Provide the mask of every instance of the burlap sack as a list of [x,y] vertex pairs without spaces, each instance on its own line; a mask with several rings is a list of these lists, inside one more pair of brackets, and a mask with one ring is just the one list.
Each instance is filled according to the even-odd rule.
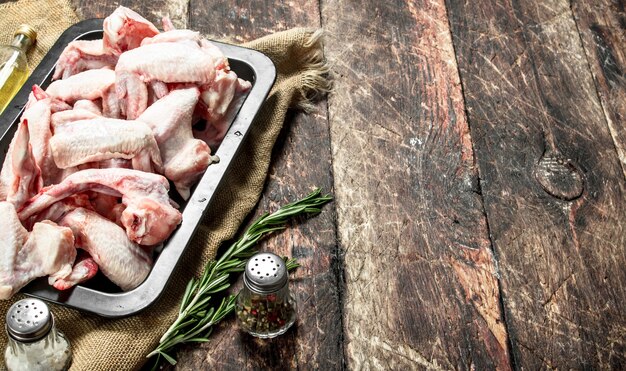
[[[277,81],[254,123],[240,153],[217,193],[213,204],[161,299],[142,313],[131,317],[117,320],[106,319],[56,305],[51,305],[58,327],[71,339],[74,356],[72,370],[113,370],[136,369],[145,362],[145,355],[155,347],[160,337],[175,318],[183,291],[188,280],[194,275],[198,275],[206,262],[214,257],[216,249],[222,241],[232,238],[245,217],[253,208],[259,199],[267,173],[272,149],[284,121],[287,108],[297,106],[306,108],[311,97],[325,91],[328,86],[324,76],[326,71],[318,32],[302,29],[294,29],[265,37],[244,45],[262,51],[275,62],[278,72]],[[39,33],[37,48],[29,56],[33,67],[51,46],[63,30],[78,20],[68,2],[60,0],[46,1],[27,0],[0,5],[0,42],[6,43],[12,36],[13,31],[20,23],[27,22],[35,27]],[[13,300],[0,303],[0,316],[4,315],[17,295]],[[0,350],[5,350],[6,336],[3,330],[0,339]]]

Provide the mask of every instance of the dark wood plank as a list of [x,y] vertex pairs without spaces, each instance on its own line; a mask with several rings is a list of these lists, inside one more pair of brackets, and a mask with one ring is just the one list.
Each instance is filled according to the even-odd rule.
[[626,318],[623,314],[626,297],[626,233],[626,207],[624,179],[569,5],[567,0],[502,2],[493,0],[473,1],[446,0],[461,77],[491,235],[499,263],[506,318],[516,367],[525,369],[556,368],[562,369],[607,368],[622,369],[626,367]]
[[[330,370],[343,368],[343,329],[341,319],[341,260],[337,253],[334,204],[330,204],[319,216],[304,222],[293,223],[288,230],[265,241],[260,248],[298,258],[302,266],[291,277],[291,288],[299,300],[298,320],[295,326],[284,335],[274,339],[261,341],[240,332],[233,317],[229,318],[213,333],[211,342],[200,346],[185,347],[178,354],[178,368],[184,370],[213,369],[293,369],[305,364],[312,369]],[[325,101],[319,103],[315,114],[293,112],[289,115],[274,152],[268,180],[254,217],[301,197],[316,187],[322,187],[328,192],[332,191],[330,140]],[[320,27],[318,2],[302,1],[289,5],[277,1],[257,2],[249,1],[193,1],[191,5],[191,28],[221,39],[247,41],[277,31],[296,26]]]
[[573,0],[572,8],[583,43],[586,55],[611,133],[614,139],[622,166],[626,175],[626,49],[626,17],[624,1],[600,0],[596,1],[584,0]]
[[95,2],[90,0],[70,0],[76,9],[77,14],[81,19],[98,18],[104,18],[111,14],[118,6],[125,6],[135,11],[150,21],[154,23],[157,28],[162,29],[161,22],[162,17],[169,16],[172,20],[175,26],[179,28],[185,28],[188,23],[188,10],[189,0],[143,0],[139,1],[125,0],[120,1],[116,0],[103,0]]
[[323,24],[328,33],[327,56],[333,66],[334,90],[329,99],[335,184],[337,196],[339,237],[345,254],[346,278],[345,320],[347,365],[353,369],[508,369],[507,334],[501,317],[497,271],[490,246],[471,143],[445,8],[443,1],[335,1],[322,2]]
[[190,24],[198,30],[217,39],[239,43],[252,40],[273,33],[295,27],[320,27],[319,7],[318,1],[310,0],[283,1],[271,0],[254,1],[250,0],[213,1],[201,0],[192,0],[190,4]]

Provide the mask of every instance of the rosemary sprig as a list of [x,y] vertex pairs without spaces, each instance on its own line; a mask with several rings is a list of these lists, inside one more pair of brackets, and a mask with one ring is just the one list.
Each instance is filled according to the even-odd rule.
[[[217,308],[210,306],[213,295],[230,287],[230,275],[244,270],[247,259],[256,252],[255,246],[260,239],[270,233],[285,229],[287,221],[292,217],[304,214],[316,214],[320,212],[322,206],[332,200],[331,195],[322,195],[321,190],[317,189],[302,199],[283,206],[273,213],[265,213],[253,223],[238,241],[234,242],[222,255],[218,260],[211,260],[206,266],[200,278],[192,278],[187,285],[181,304],[178,317],[160,339],[159,344],[147,357],[157,356],[155,367],[158,366],[161,356],[171,364],[176,364],[176,360],[169,354],[174,347],[183,343],[200,342],[207,342],[213,326],[234,310],[236,297],[232,295],[223,298]],[[295,259],[286,259],[286,266],[289,271],[299,266]]]
[[295,258],[289,258],[285,256],[283,259],[285,262],[286,268],[289,272],[290,271],[300,266],[300,265]]

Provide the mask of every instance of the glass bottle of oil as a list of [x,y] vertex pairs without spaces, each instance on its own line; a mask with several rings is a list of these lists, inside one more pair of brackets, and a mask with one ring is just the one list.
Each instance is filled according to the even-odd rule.
[[26,56],[26,52],[29,48],[36,40],[37,34],[35,30],[28,25],[21,25],[14,34],[13,42],[9,45],[4,45],[0,46],[0,114],[1,114],[21,87],[27,78],[29,73]]

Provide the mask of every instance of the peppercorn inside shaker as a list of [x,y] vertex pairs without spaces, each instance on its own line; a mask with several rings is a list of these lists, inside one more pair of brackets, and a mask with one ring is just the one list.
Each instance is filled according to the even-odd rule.
[[21,300],[15,303],[9,308],[6,318],[6,329],[8,336],[8,342],[5,354],[5,362],[8,369],[12,371],[21,370],[67,370],[71,364],[72,356],[69,342],[63,334],[56,329],[53,316],[46,304],[38,299],[31,298]]
[[243,280],[244,285],[237,298],[236,307],[237,318],[241,328],[253,336],[261,338],[273,338],[286,332],[294,324],[296,317],[296,300],[290,292],[288,282],[288,274],[285,263],[282,258],[272,253],[262,252],[252,256],[246,265]]

